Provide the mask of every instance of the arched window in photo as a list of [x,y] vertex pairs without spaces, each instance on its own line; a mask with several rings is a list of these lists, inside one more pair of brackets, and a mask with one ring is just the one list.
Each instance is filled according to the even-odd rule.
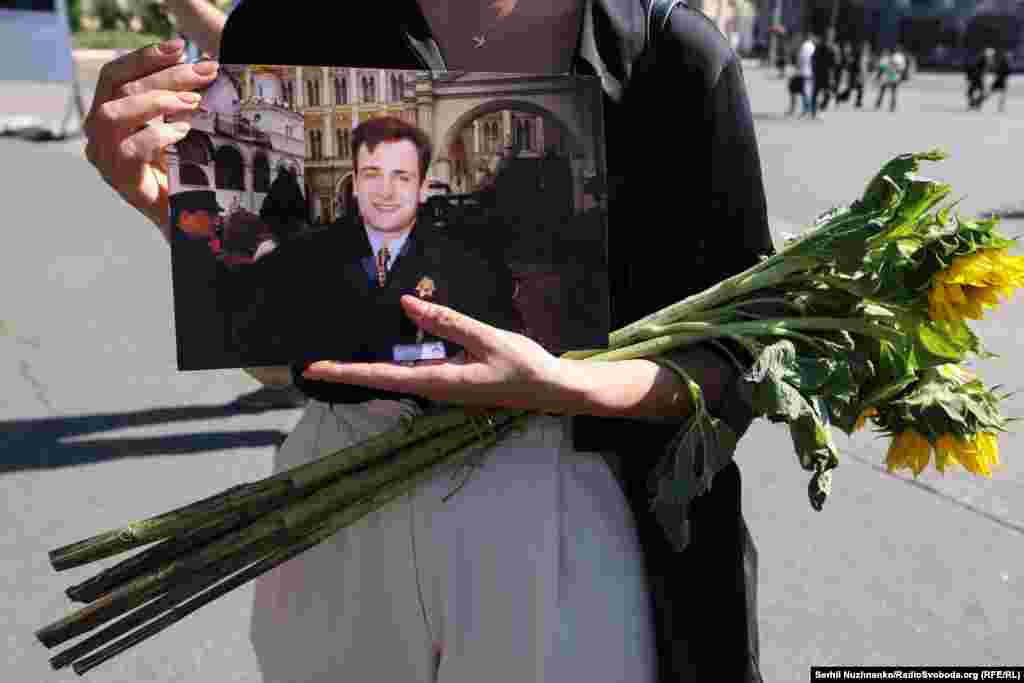
[[181,140],[175,144],[180,162],[188,162],[201,165],[207,165],[212,161],[213,155],[212,143],[207,135],[197,130],[193,129]]
[[256,192],[268,192],[270,187],[270,164],[265,154],[258,154],[253,161],[253,190]]
[[198,165],[191,163],[181,163],[179,167],[179,181],[181,185],[185,185],[209,187],[209,180],[204,170]]
[[234,147],[226,145],[218,149],[215,154],[215,181],[217,189],[244,190],[244,182],[243,161],[241,153]]

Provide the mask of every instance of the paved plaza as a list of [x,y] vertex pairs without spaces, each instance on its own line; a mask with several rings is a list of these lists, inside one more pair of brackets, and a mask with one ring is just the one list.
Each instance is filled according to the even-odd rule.
[[[0,560],[0,621],[6,641],[5,680],[37,683],[79,680],[71,671],[52,672],[33,632],[71,610],[63,589],[93,574],[92,566],[57,575],[48,564],[47,550],[269,474],[274,448],[295,424],[299,410],[241,414],[227,404],[257,384],[239,371],[177,373],[175,367],[169,250],[154,229],[112,192],[84,160],[82,140],[38,144],[5,137],[0,142],[0,198],[7,247],[0,251],[0,488],[5,503]],[[737,455],[744,477],[745,511],[759,550],[760,649],[765,683],[808,681],[811,665],[1024,665],[1024,436],[1012,433],[1000,439],[1005,468],[988,481],[958,473],[891,476],[881,466],[887,444],[868,432],[836,439],[845,459],[834,479],[834,494],[822,512],[813,512],[806,499],[807,475],[799,468],[785,428],[759,422],[744,437]],[[884,161],[898,153],[945,147],[952,157],[922,171],[951,183],[966,215],[1023,204],[1019,142],[1024,139],[1024,79],[1014,82],[1006,113],[965,111],[962,75],[920,74],[901,89],[898,112],[874,111],[874,88],[865,95],[866,109],[828,110],[820,122],[786,118],[787,89],[772,71],[750,63],[745,69],[757,125],[773,232],[778,241],[825,210],[855,198]],[[88,674],[93,683],[261,682],[248,637],[252,585],[217,601],[166,632]],[[986,381],[1024,389],[1024,365],[1016,356],[1017,329],[1024,329],[1024,303],[1018,301],[976,326],[1000,358],[977,364]],[[51,88],[0,83],[0,114],[42,110],[59,120],[64,94]],[[664,159],[685,188],[686,160]],[[1024,416],[1021,398],[1010,398],[1004,412]],[[1008,220],[1003,227],[1011,236],[1024,232],[1024,221]],[[95,64],[83,68],[87,96],[94,86]],[[636,140],[657,155],[658,139]],[[658,114],[670,118],[672,106],[689,106],[682,98]],[[657,134],[687,134],[659,125]],[[695,232],[722,226],[691,225]]]

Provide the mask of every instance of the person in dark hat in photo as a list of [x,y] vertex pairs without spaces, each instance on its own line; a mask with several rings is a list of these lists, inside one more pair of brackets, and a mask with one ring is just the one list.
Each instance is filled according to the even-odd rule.
[[170,197],[172,216],[172,222],[176,229],[181,231],[182,236],[192,240],[206,240],[214,254],[219,253],[222,240],[222,215],[226,210],[218,204],[215,191],[209,190],[188,190],[176,194]]
[[184,371],[229,365],[237,354],[233,351],[231,341],[231,317],[225,304],[222,267],[218,262],[222,241],[222,216],[225,210],[219,203],[214,190],[189,190],[170,195],[173,298],[177,336],[178,367]]

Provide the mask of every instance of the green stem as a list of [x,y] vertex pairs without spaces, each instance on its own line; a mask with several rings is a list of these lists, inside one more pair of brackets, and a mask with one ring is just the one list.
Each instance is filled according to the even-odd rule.
[[664,326],[728,303],[738,298],[759,290],[778,286],[784,283],[792,274],[810,269],[820,264],[820,259],[809,257],[790,257],[783,260],[776,255],[701,292],[653,313],[610,334],[608,348],[615,349],[633,344],[644,339],[648,329],[655,326]]
[[304,492],[322,485],[346,472],[354,470],[403,447],[466,423],[468,416],[464,410],[451,410],[435,416],[425,416],[359,444],[336,451],[322,458],[260,481],[236,486],[210,497],[154,517],[130,523],[123,527],[50,551],[49,555],[52,566],[59,571],[89,563],[192,530],[235,510],[266,506],[269,502],[287,499],[297,491]]
[[663,354],[670,350],[714,338],[734,336],[759,337],[764,336],[786,336],[797,330],[841,330],[882,339],[900,338],[900,332],[867,322],[862,318],[782,318],[769,320],[736,322],[722,325],[714,325],[706,323],[678,323],[661,326],[658,335],[632,345],[617,348],[587,357],[593,361],[610,361],[634,359]]
[[[260,561],[185,603],[172,605],[162,616],[104,649],[74,663],[74,670],[80,675],[136,644],[164,630],[201,607],[322,542],[373,511],[406,494],[436,475],[439,468],[464,464],[474,455],[473,445],[481,443],[475,431],[472,440],[440,460],[429,463],[413,470],[411,476],[395,480],[371,494],[335,511],[317,524],[298,533],[286,544],[276,548]],[[503,433],[524,423],[533,415],[519,411],[497,428]],[[123,633],[111,627],[106,642]],[[229,566],[218,580],[237,570]],[[194,583],[193,595],[206,587]],[[97,635],[97,640],[90,651],[102,645]],[[78,651],[77,657],[85,653]]]
[[[433,463],[454,451],[480,441],[480,432],[474,423],[468,423],[424,443],[411,445],[387,462],[352,474],[319,490],[307,497],[267,514],[239,532],[208,544],[191,555],[173,560],[153,571],[119,586],[93,603],[38,631],[37,638],[48,648],[88,631],[164,592],[177,580],[199,573],[206,567],[243,551],[248,547],[267,542],[275,546],[286,544],[297,530],[329,515],[332,511],[396,478],[407,476],[410,471]],[[522,414],[522,411],[501,411],[496,415],[499,425]]]

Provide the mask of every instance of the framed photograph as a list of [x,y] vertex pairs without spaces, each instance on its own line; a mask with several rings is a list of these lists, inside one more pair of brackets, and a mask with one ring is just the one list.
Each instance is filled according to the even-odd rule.
[[401,295],[412,295],[450,307],[492,325],[525,334],[553,353],[606,346],[610,329],[602,104],[600,85],[595,77],[301,66],[222,64],[219,77],[204,93],[187,136],[167,149],[176,338],[179,370],[189,370],[276,365],[319,359],[413,363],[447,359],[462,350],[447,340],[432,338],[414,325],[399,306]]

